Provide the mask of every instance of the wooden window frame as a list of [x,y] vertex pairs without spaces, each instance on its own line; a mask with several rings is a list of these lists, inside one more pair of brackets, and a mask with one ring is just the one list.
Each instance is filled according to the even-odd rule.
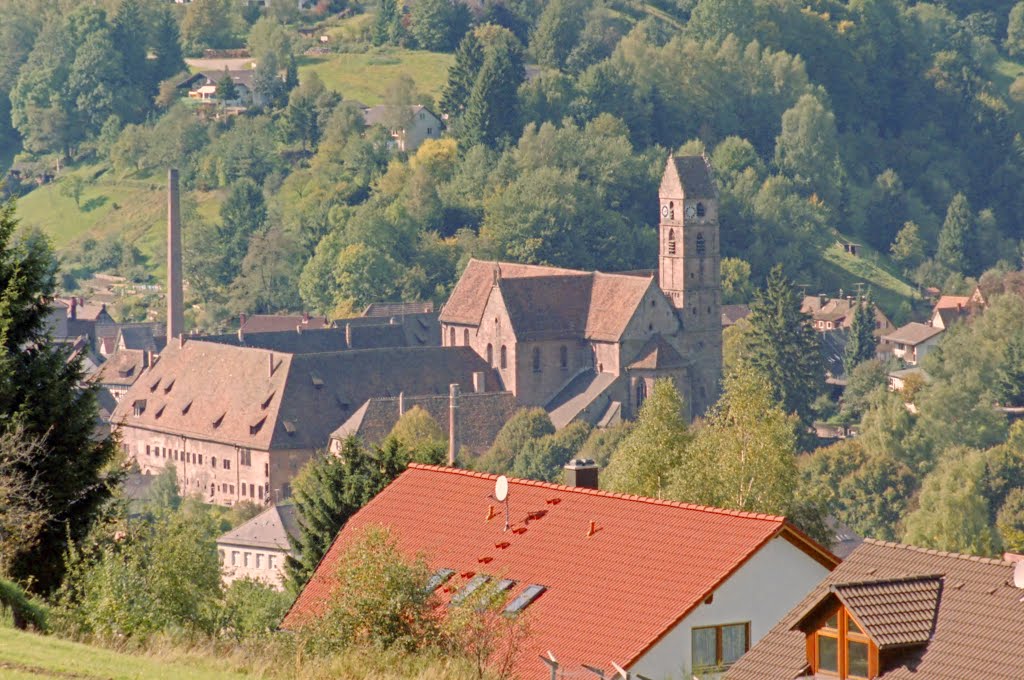
[[[871,680],[879,675],[879,655],[877,646],[864,631],[864,626],[844,606],[840,605],[830,609],[819,619],[813,632],[807,635],[807,658],[814,676],[824,678],[837,678],[841,680]],[[868,676],[851,675],[849,669],[848,642],[866,644],[868,649]],[[821,637],[837,640],[837,659],[838,673],[820,668],[819,649],[818,640]],[[837,615],[837,629],[825,628],[825,622],[833,615]],[[861,632],[853,633],[848,630],[848,621],[853,622]]]
[[[733,664],[723,664],[723,628],[744,625],[745,645],[744,654],[750,650],[751,644],[750,634],[751,626],[750,621],[745,622],[736,622],[705,626],[696,626],[691,628],[691,664],[693,673],[704,673],[718,671],[722,671],[728,668]],[[715,630],[716,643],[715,648],[716,664],[713,666],[705,666],[697,667],[693,665],[693,633],[700,630]]]

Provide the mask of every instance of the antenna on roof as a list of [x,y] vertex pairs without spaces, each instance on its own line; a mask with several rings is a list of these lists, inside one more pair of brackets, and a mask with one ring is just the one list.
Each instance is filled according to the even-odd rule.
[[508,496],[509,488],[507,476],[501,475],[496,480],[493,494],[490,496],[495,500],[504,504],[505,510],[505,525],[503,531],[508,531],[510,527]]
[[559,665],[558,661],[549,649],[546,656],[541,655],[539,658],[547,665],[548,665],[551,671],[551,680],[557,680]]

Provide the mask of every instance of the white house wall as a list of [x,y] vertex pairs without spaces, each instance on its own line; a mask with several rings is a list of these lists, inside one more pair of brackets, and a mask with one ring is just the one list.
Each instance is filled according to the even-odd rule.
[[643,675],[654,680],[691,680],[691,629],[695,627],[750,622],[750,647],[755,644],[816,585],[828,574],[828,570],[784,538],[775,538],[767,544],[715,591],[712,603],[700,605],[629,668],[632,673]]

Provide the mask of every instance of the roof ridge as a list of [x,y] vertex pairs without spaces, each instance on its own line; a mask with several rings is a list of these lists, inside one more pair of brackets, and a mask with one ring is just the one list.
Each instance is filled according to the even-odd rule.
[[944,579],[946,575],[941,573],[935,573],[931,574],[921,574],[892,577],[883,577],[871,579],[861,579],[853,581],[848,581],[829,583],[829,589],[854,587],[868,585],[875,585],[883,583],[907,583],[917,581],[927,581],[939,579]]
[[864,543],[884,547],[901,549],[935,556],[955,558],[962,560],[990,564],[1000,566],[1012,566],[1013,562],[992,558],[927,548],[894,542],[885,541],[869,538],[864,538]]
[[[579,487],[573,487],[541,481],[507,477],[509,483],[545,488],[557,491],[634,501],[652,505],[701,511],[711,514],[717,514],[782,523],[787,521],[784,516],[773,515],[721,508],[661,499],[657,499],[636,495],[626,494]],[[438,466],[412,462],[407,467],[413,469],[451,474],[482,479],[496,480],[500,475],[444,466]]]

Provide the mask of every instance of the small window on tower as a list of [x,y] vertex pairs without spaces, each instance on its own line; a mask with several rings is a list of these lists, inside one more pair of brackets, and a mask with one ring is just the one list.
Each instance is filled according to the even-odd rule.
[[674,213],[674,202],[670,202],[669,205],[669,219],[675,220]]
[[699,233],[696,237],[696,252],[698,256],[703,257],[706,251],[706,247],[705,240],[703,234]]
[[705,207],[703,203],[698,202],[696,208],[696,215],[701,218],[705,217],[706,213]]
[[674,231],[673,229],[670,229],[668,235],[668,240],[667,244],[668,248],[668,255],[676,255],[676,243]]

